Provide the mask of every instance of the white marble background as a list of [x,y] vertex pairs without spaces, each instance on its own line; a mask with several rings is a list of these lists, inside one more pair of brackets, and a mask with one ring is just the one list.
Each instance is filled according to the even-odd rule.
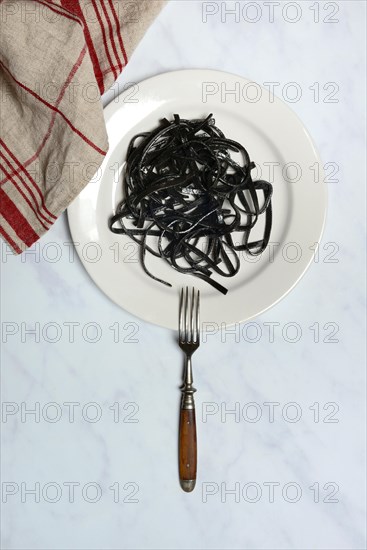
[[[192,495],[181,492],[177,477],[177,430],[181,355],[171,332],[136,320],[108,300],[90,280],[77,258],[70,262],[66,243],[70,238],[65,214],[41,241],[38,254],[10,257],[2,250],[2,442],[2,549],[366,549],[364,510],[365,494],[364,451],[365,374],[364,367],[364,209],[365,187],[362,102],[365,92],[363,73],[365,2],[295,2],[296,7],[274,4],[274,22],[269,22],[269,3],[258,2],[260,18],[255,24],[244,20],[254,17],[253,7],[236,22],[234,16],[221,17],[225,2],[209,2],[217,12],[203,20],[204,1],[170,1],[140,44],[119,83],[135,82],[167,70],[196,67],[227,70],[260,82],[279,82],[278,96],[288,82],[298,82],[303,97],[292,105],[314,138],[324,163],[335,162],[339,165],[338,182],[330,183],[328,219],[319,258],[293,292],[274,308],[256,319],[259,341],[229,336],[222,343],[220,334],[209,336],[197,355],[195,365],[199,450],[198,486]],[[62,248],[62,257],[56,264],[42,257],[51,241]],[[331,90],[322,87],[331,82],[338,85],[334,103],[324,102]],[[286,324],[296,322],[303,333],[298,342],[289,343],[295,333]],[[137,323],[137,343],[125,341],[132,329],[127,323]],[[40,324],[40,342],[23,329]],[[55,334],[47,322],[60,325],[60,341],[50,343]],[[101,339],[93,344],[94,332],[89,323],[99,323]],[[76,322],[74,343],[69,341],[69,322]],[[76,402],[74,423],[70,421],[68,402]],[[319,82],[320,98],[317,103],[310,87]],[[268,401],[279,403],[270,422]],[[26,413],[25,409],[40,407],[39,418]],[[278,323],[271,343],[268,322]],[[219,413],[239,406],[239,416]],[[76,482],[74,500],[69,497],[70,482]],[[113,325],[119,328],[119,342],[114,342]],[[115,418],[111,406],[118,402],[119,418]],[[298,22],[285,21],[295,18],[296,8],[302,12]],[[53,423],[49,420],[61,410],[61,418]],[[269,483],[274,483],[274,499],[270,498]],[[203,417],[209,402],[213,415]],[[102,416],[98,422],[89,421],[99,411]],[[25,491],[39,488],[39,497]],[[296,413],[302,417],[296,422],[289,421]],[[250,422],[256,412],[253,403],[261,419]],[[319,326],[319,343],[314,339]]]

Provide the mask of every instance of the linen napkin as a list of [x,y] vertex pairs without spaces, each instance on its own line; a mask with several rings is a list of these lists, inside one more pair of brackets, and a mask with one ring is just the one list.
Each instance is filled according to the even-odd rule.
[[0,4],[1,13],[0,50],[1,119],[0,148],[0,234],[16,253],[20,253],[37,241],[52,225],[98,170],[108,149],[108,143],[100,95],[111,86],[126,65],[135,47],[166,1],[164,0],[4,0]]

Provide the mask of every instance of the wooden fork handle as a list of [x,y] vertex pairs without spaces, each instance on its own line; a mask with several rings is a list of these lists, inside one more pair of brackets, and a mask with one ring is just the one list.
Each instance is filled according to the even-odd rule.
[[179,439],[179,471],[180,483],[183,490],[190,493],[194,488],[196,483],[197,465],[197,438],[196,429],[195,408],[185,409],[181,407],[180,416]]

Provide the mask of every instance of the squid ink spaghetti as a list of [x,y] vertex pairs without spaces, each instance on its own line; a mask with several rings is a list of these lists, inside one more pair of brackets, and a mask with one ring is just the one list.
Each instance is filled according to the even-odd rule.
[[[128,148],[123,183],[123,199],[109,221],[109,228],[113,233],[126,235],[139,245],[142,266],[147,275],[168,286],[172,285],[154,275],[147,266],[148,255],[159,257],[180,273],[193,275],[205,281],[224,294],[228,290],[216,280],[216,275],[222,277],[234,277],[240,269],[240,253],[244,251],[253,256],[261,254],[268,245],[272,224],[272,186],[268,181],[252,179],[251,172],[255,167],[243,145],[226,137],[216,125],[212,114],[203,119],[187,120],[176,114],[171,122],[164,118],[156,129],[136,135],[131,141]],[[261,236],[252,237],[254,226],[261,228]]]

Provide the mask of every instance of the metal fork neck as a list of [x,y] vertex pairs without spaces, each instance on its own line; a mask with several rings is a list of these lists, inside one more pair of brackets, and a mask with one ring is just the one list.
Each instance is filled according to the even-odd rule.
[[182,398],[181,409],[194,409],[195,407],[194,399],[193,394],[197,391],[193,386],[192,364],[191,359],[191,355],[186,355],[184,380],[183,384],[181,388],[182,394]]

